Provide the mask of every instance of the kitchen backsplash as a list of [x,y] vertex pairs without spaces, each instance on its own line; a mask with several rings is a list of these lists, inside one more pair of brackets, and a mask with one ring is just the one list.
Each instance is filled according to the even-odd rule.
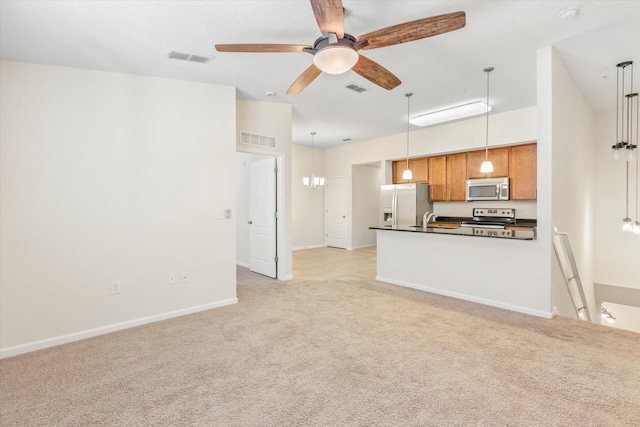
[[434,212],[439,216],[470,217],[474,208],[511,208],[516,209],[516,218],[520,219],[524,218],[531,219],[537,219],[537,201],[489,201],[479,202],[434,202]]

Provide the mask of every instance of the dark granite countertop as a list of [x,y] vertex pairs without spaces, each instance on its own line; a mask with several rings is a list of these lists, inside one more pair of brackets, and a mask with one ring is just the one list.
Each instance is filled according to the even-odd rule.
[[[493,229],[474,227],[429,227],[425,229],[421,226],[374,226],[369,229],[405,232],[433,234],[449,234],[449,235],[497,238],[516,240],[536,240],[536,233],[535,226],[530,230],[515,230]],[[454,223],[454,220],[443,221],[439,218],[439,222],[445,222]],[[528,227],[518,222],[517,227]]]

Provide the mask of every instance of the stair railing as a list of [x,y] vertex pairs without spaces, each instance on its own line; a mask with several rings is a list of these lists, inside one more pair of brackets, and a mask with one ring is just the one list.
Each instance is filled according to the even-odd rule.
[[568,233],[564,232],[559,232],[555,226],[554,229],[553,246],[565,279],[565,282],[570,296],[572,300],[576,315],[581,320],[591,321],[591,319],[584,292],[571,246]]

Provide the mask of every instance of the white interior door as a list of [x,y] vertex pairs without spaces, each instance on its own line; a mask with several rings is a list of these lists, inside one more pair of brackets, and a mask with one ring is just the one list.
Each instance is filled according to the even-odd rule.
[[277,258],[276,241],[277,223],[276,192],[276,158],[269,158],[250,163],[249,173],[250,189],[249,217],[250,231],[250,270],[273,278],[277,278]]
[[326,245],[328,246],[347,249],[347,181],[344,176],[339,178],[327,178],[325,182],[325,215]]

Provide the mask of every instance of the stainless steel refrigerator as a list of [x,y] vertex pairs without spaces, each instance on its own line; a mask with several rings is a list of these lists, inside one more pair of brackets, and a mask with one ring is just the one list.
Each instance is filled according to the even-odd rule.
[[427,212],[433,212],[433,207],[429,200],[429,184],[425,183],[412,183],[408,184],[404,184],[382,185],[381,190],[380,216],[381,222],[381,226],[413,225],[422,225],[423,216]]

